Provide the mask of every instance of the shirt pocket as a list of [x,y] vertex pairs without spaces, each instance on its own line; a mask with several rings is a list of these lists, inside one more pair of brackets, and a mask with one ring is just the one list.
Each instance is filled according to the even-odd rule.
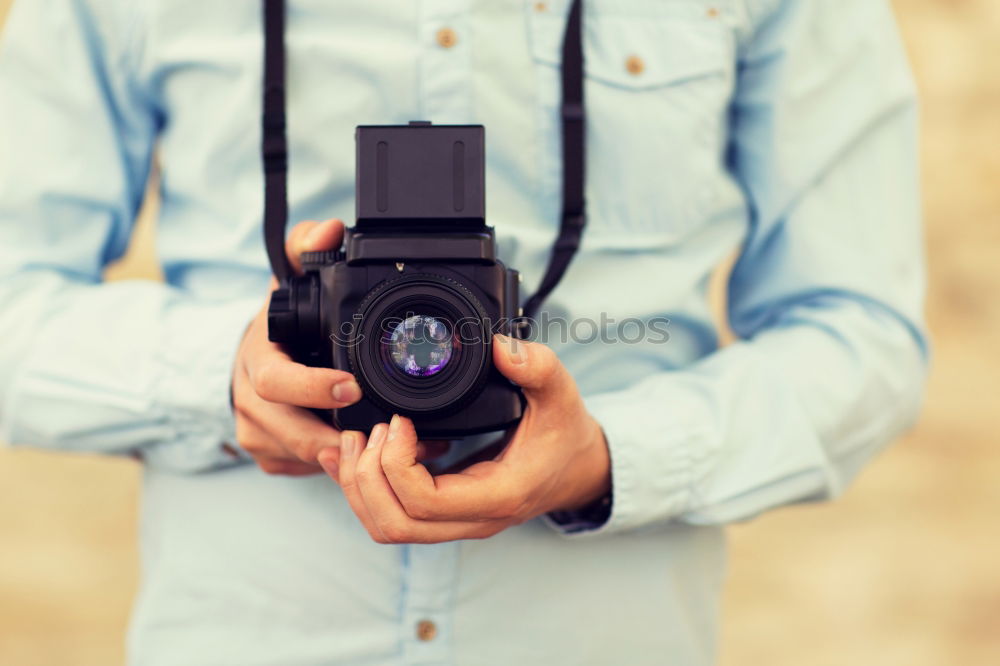
[[[587,168],[588,236],[626,246],[638,246],[654,240],[661,242],[682,239],[710,218],[726,182],[724,163],[728,113],[735,68],[734,37],[719,9],[707,0],[590,0],[585,7],[584,43],[586,88],[588,162]],[[561,50],[569,1],[563,0],[530,15],[530,43],[537,74],[538,126],[550,177],[544,185],[558,215],[562,168],[560,146]]]

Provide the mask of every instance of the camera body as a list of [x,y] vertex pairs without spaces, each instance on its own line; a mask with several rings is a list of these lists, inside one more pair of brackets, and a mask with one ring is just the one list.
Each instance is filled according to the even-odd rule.
[[483,126],[438,126],[419,122],[397,126],[362,126],[357,128],[356,226],[346,230],[344,246],[336,251],[303,254],[303,276],[293,276],[272,295],[268,319],[270,340],[282,344],[295,360],[308,365],[346,370],[354,374],[365,396],[355,405],[322,413],[337,429],[366,431],[397,413],[410,417],[422,439],[449,439],[509,428],[520,419],[524,405],[520,390],[497,371],[492,362],[492,334],[511,335],[519,315],[519,275],[497,259],[494,231],[485,224],[485,139]]

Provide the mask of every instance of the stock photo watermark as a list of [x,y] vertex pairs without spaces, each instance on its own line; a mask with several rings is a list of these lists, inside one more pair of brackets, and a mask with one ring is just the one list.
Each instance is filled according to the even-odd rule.
[[[469,317],[453,320],[446,317],[414,312],[398,316],[385,318],[375,332],[384,340],[404,341],[413,344],[439,344],[447,342],[469,345],[481,344],[491,334],[500,334],[543,344],[620,344],[633,345],[664,344],[670,341],[670,320],[666,317],[655,317],[644,319],[632,317],[618,320],[602,312],[598,319],[586,317],[568,319],[543,313],[538,319],[525,317],[497,319]],[[347,347],[361,345],[367,337],[362,325],[363,315],[357,314],[351,321],[343,322],[339,330],[329,336],[334,345]]]

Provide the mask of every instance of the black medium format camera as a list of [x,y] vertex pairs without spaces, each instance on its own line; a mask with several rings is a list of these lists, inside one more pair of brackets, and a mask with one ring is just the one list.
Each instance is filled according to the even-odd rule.
[[362,388],[365,397],[354,405],[327,413],[337,429],[367,431],[397,413],[411,417],[421,438],[451,438],[504,429],[520,420],[523,406],[521,391],[494,368],[491,353],[493,333],[510,334],[519,315],[519,274],[497,260],[494,230],[485,224],[485,144],[483,126],[434,126],[424,121],[404,126],[362,126],[357,128],[356,226],[347,230],[342,250],[303,254],[304,275],[292,277],[272,295],[268,319],[270,340],[282,344],[299,363],[351,371]]

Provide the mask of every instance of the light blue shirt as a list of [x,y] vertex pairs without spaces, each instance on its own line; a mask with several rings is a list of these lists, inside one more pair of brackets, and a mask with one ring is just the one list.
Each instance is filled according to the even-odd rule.
[[[575,339],[548,339],[575,377],[611,448],[614,500],[607,524],[563,527],[537,520],[486,540],[411,547],[373,544],[329,478],[273,478],[221,451],[234,437],[228,398],[231,364],[243,330],[266,296],[268,271],[261,234],[262,184],[258,152],[262,45],[259,3],[252,0],[18,0],[6,27],[0,66],[0,394],[3,438],[14,443],[113,454],[140,453],[145,461],[142,519],[143,581],[128,643],[132,664],[675,664],[701,666],[713,662],[724,557],[723,525],[787,503],[836,497],[869,459],[914,421],[927,371],[914,87],[890,11],[883,0],[590,0],[586,12],[589,225],[581,252],[548,305],[549,316],[599,321],[669,317],[669,342],[587,343],[592,327],[578,324]],[[344,2],[292,1],[289,25],[292,220],[353,215],[354,126],[425,119],[440,123],[484,123],[488,133],[488,221],[497,228],[503,261],[523,272],[529,294],[540,280],[558,223],[561,173],[557,115],[559,50],[568,1],[400,0]],[[163,170],[157,248],[167,282],[101,283],[102,269],[124,253],[155,149]],[[729,287],[729,318],[739,341],[720,350],[706,293],[711,270],[739,250]],[[434,639],[417,638],[420,621],[434,622]],[[440,29],[454,30],[454,45],[441,45]]]

